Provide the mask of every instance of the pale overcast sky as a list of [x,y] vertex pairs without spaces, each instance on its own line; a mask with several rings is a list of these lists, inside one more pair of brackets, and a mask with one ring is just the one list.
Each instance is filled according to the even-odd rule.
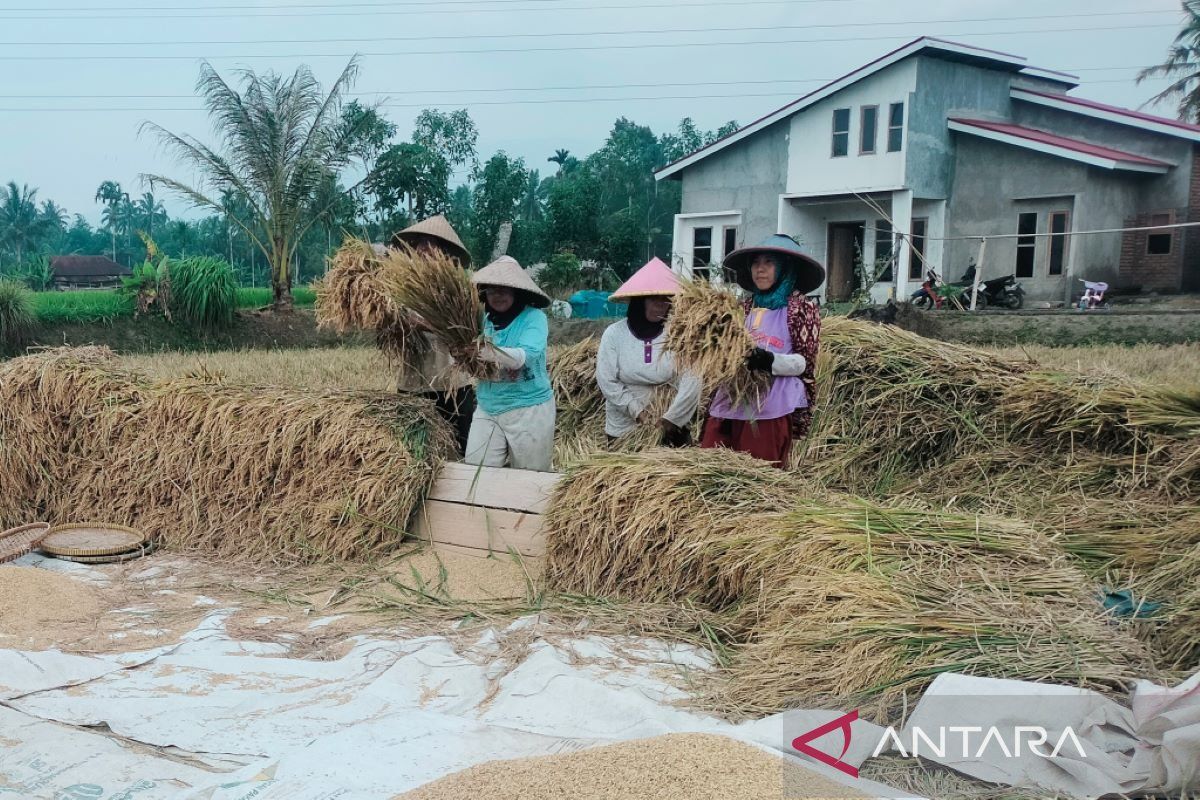
[[[117,180],[134,197],[142,192],[139,172],[179,173],[150,137],[137,135],[140,121],[147,120],[212,141],[208,121],[192,91],[201,58],[223,72],[240,67],[287,72],[306,62],[327,85],[354,53],[362,53],[362,73],[355,90],[368,101],[387,97],[386,111],[405,139],[421,107],[468,108],[480,129],[479,155],[503,149],[545,173],[554,168],[545,161],[559,147],[584,156],[602,143],[614,119],[622,114],[661,133],[687,115],[709,130],[732,118],[743,124],[920,35],[932,35],[1024,56],[1034,65],[1073,72],[1083,79],[1076,95],[1137,108],[1163,84],[1132,82],[1138,68],[1160,62],[1181,20],[1177,0],[941,0],[899,3],[894,0],[645,0],[467,0],[362,2],[187,0],[52,0],[0,0],[0,182],[15,180],[97,223],[101,209],[92,199],[101,180]],[[187,210],[179,201],[165,198],[173,216]],[[1172,107],[1150,109],[1172,117]]]

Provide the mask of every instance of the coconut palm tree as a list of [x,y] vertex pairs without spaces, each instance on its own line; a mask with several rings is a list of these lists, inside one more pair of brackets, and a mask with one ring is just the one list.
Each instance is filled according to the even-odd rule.
[[1183,0],[1182,7],[1185,16],[1183,26],[1169,48],[1167,58],[1162,64],[1144,69],[1137,76],[1138,84],[1149,78],[1165,78],[1171,81],[1169,86],[1150,99],[1150,103],[1170,101],[1176,103],[1179,119],[1189,122],[1200,122],[1200,0]]
[[229,189],[245,199],[251,211],[248,219],[227,215],[265,256],[271,269],[274,308],[280,312],[293,308],[290,269],[303,236],[320,218],[310,204],[323,177],[344,167],[350,159],[348,146],[358,132],[341,123],[341,100],[358,75],[358,60],[351,59],[326,96],[309,68],[301,65],[289,78],[271,72],[261,76],[249,70],[238,73],[243,89],[238,92],[207,63],[202,66],[197,88],[218,131],[219,142],[214,148],[189,135],[177,135],[154,123],[144,123],[185,164],[202,178],[195,184],[160,175],[144,175],[151,185],[160,184],[195,204],[224,214],[220,193]]
[[157,200],[152,192],[145,192],[141,198],[133,204],[138,218],[145,227],[148,234],[153,237],[155,220],[165,221],[167,216],[165,208],[161,201]]
[[111,239],[112,259],[116,262],[116,244],[117,224],[119,217],[116,209],[118,204],[125,195],[121,188],[120,184],[114,181],[105,181],[100,184],[94,197],[95,201],[103,203],[106,207],[102,215],[102,225],[108,229]]
[[555,154],[551,157],[547,159],[548,162],[558,164],[560,172],[571,158],[569,150],[565,149],[556,149]]
[[9,181],[0,197],[0,241],[14,253],[17,263],[23,263],[24,256],[27,251],[36,248],[48,231],[50,223],[40,215],[36,201],[37,189],[24,185],[19,188],[15,182]]

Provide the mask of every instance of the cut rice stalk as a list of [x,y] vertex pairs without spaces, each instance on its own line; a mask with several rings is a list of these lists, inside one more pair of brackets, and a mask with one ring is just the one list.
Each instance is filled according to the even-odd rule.
[[664,350],[674,354],[678,370],[698,375],[709,394],[722,387],[728,394],[731,404],[737,408],[755,410],[769,387],[769,375],[748,370],[745,359],[755,349],[755,343],[745,327],[745,316],[741,302],[731,291],[702,282],[686,283],[675,300],[666,332]]

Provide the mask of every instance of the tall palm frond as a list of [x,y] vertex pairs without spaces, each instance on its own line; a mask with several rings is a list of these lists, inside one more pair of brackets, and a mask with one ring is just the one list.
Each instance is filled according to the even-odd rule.
[[1179,118],[1190,123],[1200,121],[1200,0],[1183,0],[1184,23],[1168,51],[1167,59],[1161,64],[1141,70],[1135,79],[1139,84],[1148,79],[1167,79],[1172,82],[1147,103],[1175,102]]
[[[153,184],[161,185],[196,205],[221,213],[240,228],[270,263],[276,309],[291,307],[290,263],[306,232],[323,217],[323,209],[314,208],[313,200],[324,177],[346,166],[350,158],[348,140],[356,132],[341,124],[340,110],[342,99],[358,75],[358,61],[352,58],[326,95],[309,69],[303,65],[287,78],[273,73],[261,75],[245,70],[235,73],[242,87],[239,92],[209,65],[203,64],[196,88],[207,107],[218,143],[212,147],[189,135],[179,135],[151,122],[144,124],[177,159],[202,177],[195,185],[161,175],[142,176]],[[230,198],[237,198],[247,211],[245,215],[231,213]]]

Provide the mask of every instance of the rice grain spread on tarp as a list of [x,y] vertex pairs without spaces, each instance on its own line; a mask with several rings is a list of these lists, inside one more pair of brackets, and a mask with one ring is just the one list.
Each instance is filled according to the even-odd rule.
[[586,800],[780,800],[784,798],[854,798],[867,796],[761,749],[727,737],[710,734],[675,734],[618,743],[565,754],[489,762],[463,770],[401,795],[404,800],[456,800],[473,797],[495,800],[558,800],[569,797]]

